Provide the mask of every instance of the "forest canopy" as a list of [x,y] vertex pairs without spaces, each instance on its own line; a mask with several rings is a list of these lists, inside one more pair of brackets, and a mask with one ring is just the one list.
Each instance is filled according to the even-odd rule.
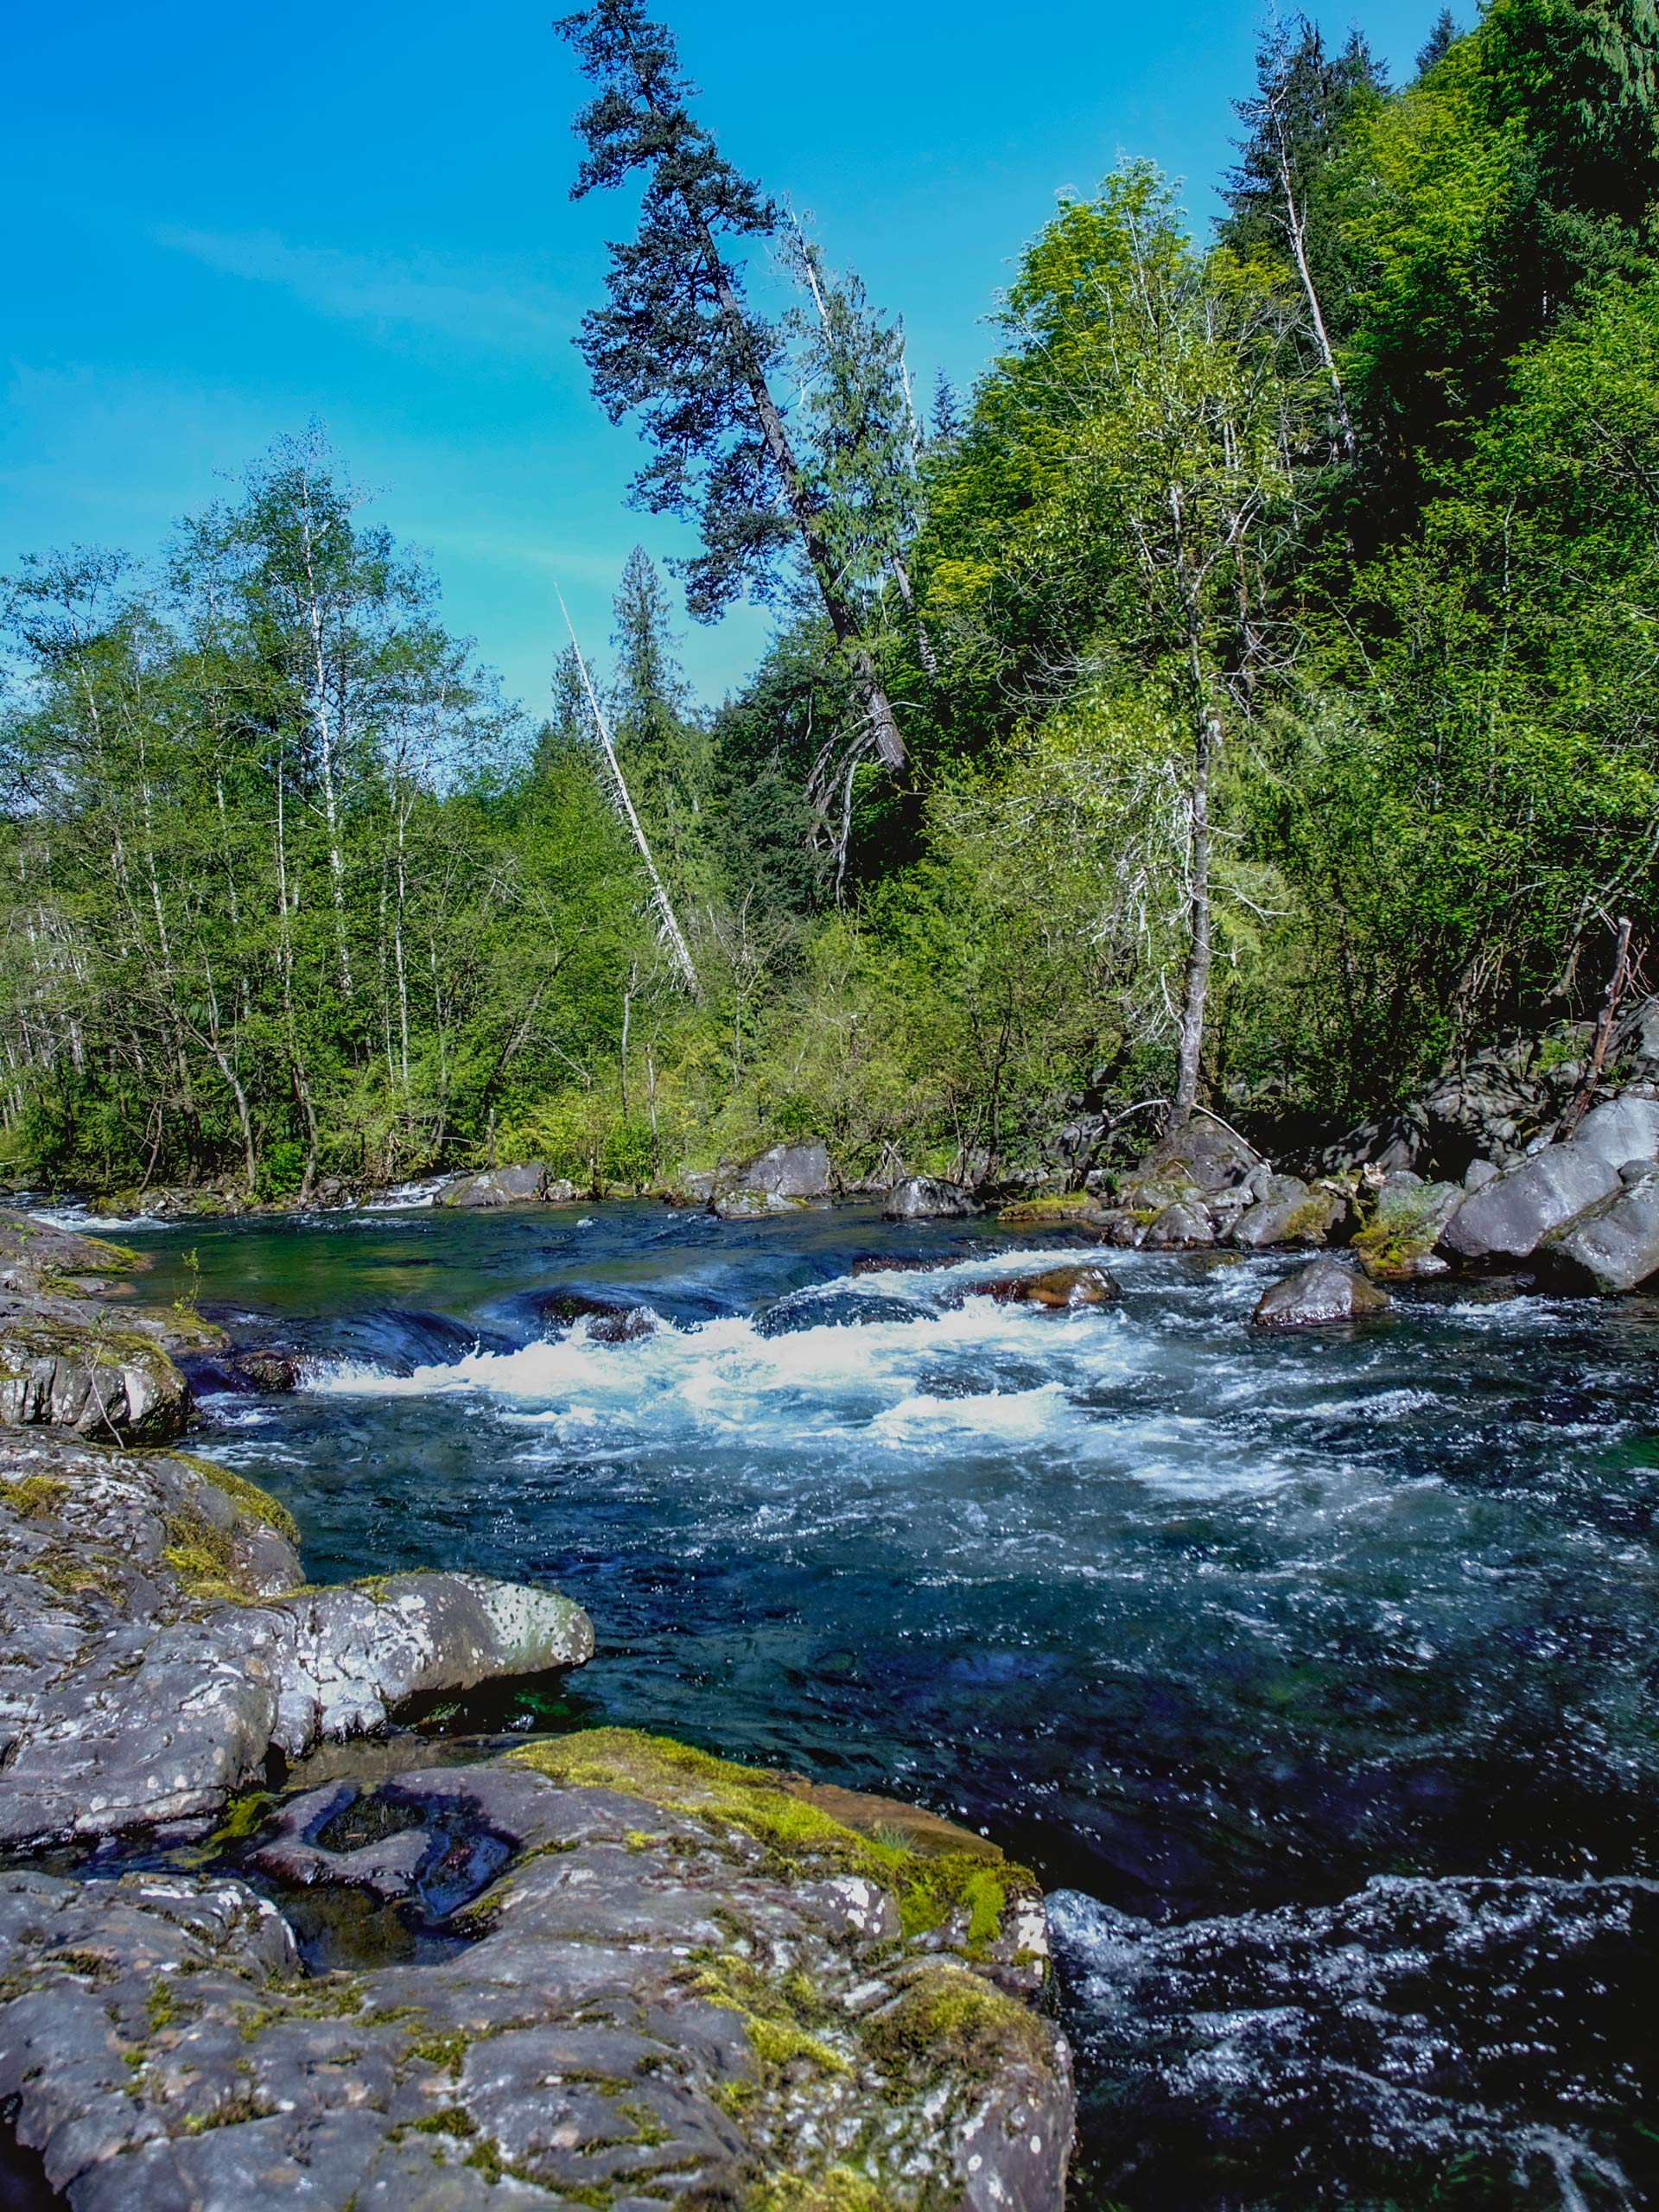
[[642,550],[618,580],[611,650],[591,669],[565,652],[540,725],[504,702],[471,643],[445,630],[433,578],[381,530],[319,431],[280,444],[146,563],[87,550],[25,560],[7,580],[0,946],[5,1147],[14,1174],[103,1187],[214,1179],[271,1198],[531,1153],[588,1185],[646,1187],[782,1135],[823,1135],[848,1173],[989,1175],[1041,1162],[1082,1109],[1331,1126],[1386,1108],[1475,1043],[1593,1005],[1625,916],[1638,962],[1651,941],[1659,828],[1659,27],[1649,0],[1494,0],[1471,29],[1440,16],[1408,81],[1392,86],[1357,31],[1338,49],[1301,17],[1274,27],[1237,102],[1237,156],[1208,235],[1151,164],[1133,160],[1037,228],[995,309],[997,351],[972,393],[918,397],[901,326],[772,193],[726,162],[664,27],[632,0],[601,0],[561,26],[594,90],[578,118],[577,192],[616,192],[624,240],[581,339],[601,410],[645,441],[636,497],[690,523],[684,610],[706,620],[745,591],[773,607],[773,640],[749,680],[716,708],[696,701],[679,666],[677,594]]

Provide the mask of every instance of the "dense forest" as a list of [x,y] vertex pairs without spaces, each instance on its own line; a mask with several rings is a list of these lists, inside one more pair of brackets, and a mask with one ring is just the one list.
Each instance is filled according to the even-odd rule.
[[1392,86],[1357,32],[1338,51],[1300,18],[1264,40],[1214,235],[1198,237],[1156,168],[1131,161],[1038,229],[996,309],[997,353],[970,395],[915,392],[901,326],[770,193],[726,162],[664,29],[632,0],[605,0],[560,26],[589,79],[575,190],[619,194],[625,240],[581,338],[600,409],[643,441],[639,502],[693,525],[680,582],[690,620],[756,594],[775,608],[774,641],[749,682],[712,712],[692,699],[676,658],[678,594],[640,551],[619,579],[611,650],[591,669],[567,650],[539,728],[511,707],[440,619],[434,582],[379,529],[318,432],[279,446],[147,566],[86,550],[25,561],[7,581],[0,935],[4,1144],[13,1173],[103,1187],[213,1178],[267,1196],[531,1154],[579,1179],[640,1186],[788,1134],[823,1134],[847,1170],[988,1174],[1031,1163],[1078,1109],[1349,1121],[1396,1100],[1471,1043],[1592,1006],[1605,985],[1619,917],[1650,941],[1659,834],[1659,26],[1652,0],[1494,0],[1471,30],[1440,16],[1408,83]]

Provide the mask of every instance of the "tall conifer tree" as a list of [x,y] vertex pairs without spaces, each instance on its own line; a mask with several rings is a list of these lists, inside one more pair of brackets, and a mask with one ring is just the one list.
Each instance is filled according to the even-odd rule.
[[712,136],[689,111],[693,89],[681,71],[673,36],[635,0],[601,0],[558,24],[599,92],[579,113],[575,127],[588,148],[572,196],[619,185],[636,169],[646,175],[637,238],[613,247],[607,305],[588,314],[581,340],[598,397],[614,423],[637,411],[657,452],[635,480],[636,495],[652,511],[684,514],[698,522],[703,549],[687,563],[688,603],[697,619],[712,620],[743,589],[766,588],[781,550],[793,537],[811,570],[877,752],[890,768],[906,765],[906,747],[822,524],[823,496],[801,469],[770,380],[784,353],[781,334],[747,301],[742,270],[729,246],[773,235],[779,218],[773,201],[722,157]]

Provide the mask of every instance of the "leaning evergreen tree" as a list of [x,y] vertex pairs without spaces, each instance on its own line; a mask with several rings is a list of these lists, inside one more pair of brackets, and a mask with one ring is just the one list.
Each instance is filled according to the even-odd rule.
[[730,243],[772,237],[779,211],[756,184],[736,172],[687,106],[694,90],[681,71],[672,35],[634,0],[601,0],[558,23],[599,93],[579,112],[575,127],[588,148],[571,196],[619,185],[636,169],[646,175],[637,238],[613,247],[606,305],[588,315],[581,340],[596,395],[613,423],[638,411],[656,454],[635,480],[635,496],[653,512],[683,514],[698,522],[702,550],[686,564],[688,607],[697,620],[714,620],[744,588],[766,588],[781,550],[793,537],[810,569],[878,754],[889,767],[903,768],[908,757],[896,718],[822,524],[823,496],[799,467],[771,379],[784,355],[782,334],[750,305]]

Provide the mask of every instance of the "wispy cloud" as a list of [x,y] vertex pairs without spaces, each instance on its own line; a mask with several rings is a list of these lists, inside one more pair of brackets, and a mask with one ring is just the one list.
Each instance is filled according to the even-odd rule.
[[543,351],[566,337],[575,327],[575,311],[543,283],[428,257],[406,262],[292,244],[274,232],[219,232],[169,226],[156,232],[157,242],[224,275],[284,289],[313,311],[342,320],[366,321],[429,331],[488,347]]

